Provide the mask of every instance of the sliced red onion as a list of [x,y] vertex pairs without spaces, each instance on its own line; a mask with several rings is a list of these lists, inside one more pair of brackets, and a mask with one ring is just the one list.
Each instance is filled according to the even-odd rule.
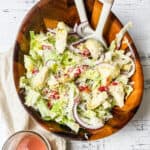
[[73,46],[73,44],[69,45],[68,48],[72,51],[76,53],[80,53],[80,50],[77,48]]
[[79,36],[77,33],[78,24],[76,22],[73,28],[69,33],[71,35],[78,35]]
[[100,60],[97,60],[94,64],[94,65],[98,65],[102,63],[103,61],[104,63],[105,55],[103,54],[102,53],[99,59]]
[[129,41],[126,37],[126,42],[128,46],[130,51],[133,58],[135,59],[135,54],[133,49],[130,43],[129,42]]
[[83,28],[84,30],[85,26],[89,25],[88,24],[87,20],[86,22],[83,22],[77,26],[77,30],[76,28],[78,34],[83,37],[84,33],[83,32]]
[[132,58],[131,58],[127,56],[124,57],[128,57],[129,61],[130,63],[131,61],[131,69],[128,71],[123,72],[123,74],[127,75],[129,78],[134,74],[136,69],[135,68],[135,64]]
[[77,40],[79,41],[73,42],[73,43],[69,45],[69,49],[77,53],[80,53],[80,50],[77,48],[75,47],[78,45],[86,40],[87,39],[82,38],[84,39]]
[[[56,30],[54,29],[49,28],[47,29],[48,31],[49,32],[53,34],[56,34]],[[78,35],[76,31],[73,30],[75,29],[72,30],[67,34],[72,35]]]
[[129,72],[124,72],[123,74],[127,75],[129,78],[135,73],[135,65],[132,59],[131,60],[131,68]]
[[83,21],[85,22],[82,22],[77,26],[76,31],[81,37],[84,37],[89,35],[93,33],[94,32],[91,28],[88,21]]
[[130,51],[126,53],[126,56],[131,57],[132,55],[132,53]]
[[57,34],[56,33],[55,29],[48,28],[47,30],[51,33],[53,34]]
[[117,44],[116,42],[117,46],[117,49],[119,49],[121,45],[121,42],[125,34],[128,30],[129,29],[132,27],[132,22],[128,22],[121,30],[116,36],[116,40]]
[[103,123],[97,124],[92,124],[90,125],[86,123],[82,120],[80,118],[77,111],[77,107],[79,103],[75,102],[73,108],[73,114],[76,121],[83,127],[87,129],[90,129],[95,130],[100,128],[103,127],[104,124]]
[[67,34],[71,35],[75,35],[78,36],[78,34],[76,32],[72,31]]
[[76,22],[73,28],[73,32],[76,33],[77,33],[77,29],[78,25]]

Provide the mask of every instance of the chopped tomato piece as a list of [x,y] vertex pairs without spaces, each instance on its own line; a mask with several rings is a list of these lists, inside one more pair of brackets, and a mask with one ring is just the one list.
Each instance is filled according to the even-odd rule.
[[74,77],[78,77],[81,73],[81,69],[79,68],[78,68],[75,70]]
[[116,81],[112,82],[112,85],[117,86],[118,84],[118,82],[114,82]]
[[90,51],[88,49],[84,49],[82,53],[82,55],[86,57],[90,56]]
[[36,74],[40,71],[37,69],[33,69],[32,72],[32,74]]
[[52,106],[51,102],[49,101],[47,104],[48,108],[50,109]]
[[60,98],[59,93],[58,91],[51,91],[49,97],[49,98],[54,99],[59,99]]
[[85,91],[83,92],[88,92],[89,93],[90,92],[90,88],[87,86],[79,86],[79,90],[82,92]]
[[108,91],[108,87],[106,86],[101,86],[97,89],[101,92]]

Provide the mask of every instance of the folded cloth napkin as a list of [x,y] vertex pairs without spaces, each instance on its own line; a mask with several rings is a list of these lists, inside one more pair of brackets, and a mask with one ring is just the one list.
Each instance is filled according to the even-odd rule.
[[17,131],[22,130],[33,130],[45,136],[50,142],[52,149],[53,150],[65,150],[66,148],[66,143],[64,139],[56,136],[39,126],[36,122],[31,119],[24,109],[21,103],[15,90],[12,73],[12,55],[13,51],[12,49],[6,53],[0,54],[0,149],[2,149],[2,146],[7,138],[12,134]]

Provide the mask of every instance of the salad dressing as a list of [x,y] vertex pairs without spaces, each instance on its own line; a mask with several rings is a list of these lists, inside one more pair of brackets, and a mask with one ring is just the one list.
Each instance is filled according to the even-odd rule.
[[47,150],[46,144],[37,136],[35,135],[30,135],[23,137],[23,138],[19,143],[16,149],[17,150]]

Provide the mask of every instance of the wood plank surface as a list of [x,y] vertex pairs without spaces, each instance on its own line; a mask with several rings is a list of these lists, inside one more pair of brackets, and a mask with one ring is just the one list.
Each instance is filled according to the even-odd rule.
[[[130,32],[139,52],[142,62],[144,72],[145,82],[145,91],[142,104],[139,110],[133,119],[129,123],[126,127],[119,132],[109,137],[99,141],[85,143],[83,142],[68,141],[68,150],[150,150],[150,0],[116,0],[113,7],[113,11],[118,17],[122,22],[124,24],[129,21],[133,21],[133,28]],[[17,32],[20,25],[21,21],[27,12],[38,0],[0,0],[0,52],[4,52],[8,50],[13,44]]]

